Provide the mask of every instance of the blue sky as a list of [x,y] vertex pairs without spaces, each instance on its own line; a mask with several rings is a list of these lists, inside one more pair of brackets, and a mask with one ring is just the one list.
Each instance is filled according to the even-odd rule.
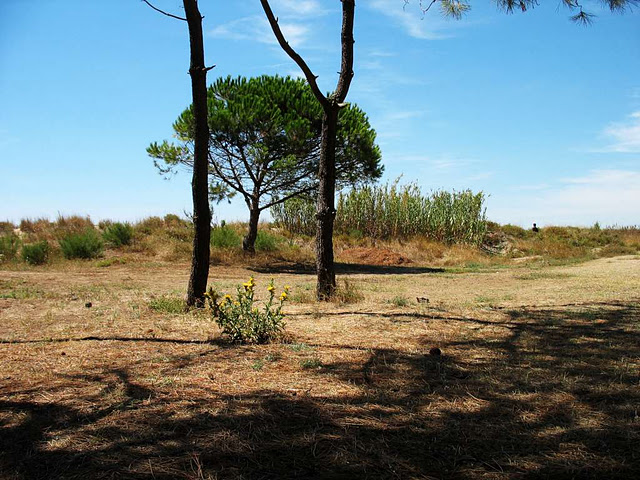
[[[487,217],[500,223],[583,225],[640,225],[640,9],[613,16],[597,3],[585,2],[587,9],[598,15],[592,27],[577,26],[568,20],[569,12],[557,2],[546,2],[525,14],[505,15],[490,2],[472,2],[472,11],[459,21],[443,19],[436,8],[423,17],[413,0],[403,9],[404,0],[361,0],[357,2],[355,28],[355,77],[347,100],[365,109],[378,135],[388,180],[416,181],[426,191],[437,189],[469,189],[489,193]],[[0,11],[0,220],[77,214],[95,219],[131,220],[191,210],[190,175],[184,171],[168,181],[159,176],[144,149],[150,142],[172,137],[171,123],[190,102],[187,24],[159,15],[137,0],[1,0]],[[238,2],[203,0],[206,63],[217,65],[209,74],[210,82],[220,75],[300,74],[297,67],[277,46],[257,0]],[[339,67],[340,2],[336,0],[272,0],[272,6],[287,36],[307,61],[325,92],[334,89]],[[213,206],[216,219],[247,219],[242,203]],[[182,15],[180,0],[156,0],[157,7]]]

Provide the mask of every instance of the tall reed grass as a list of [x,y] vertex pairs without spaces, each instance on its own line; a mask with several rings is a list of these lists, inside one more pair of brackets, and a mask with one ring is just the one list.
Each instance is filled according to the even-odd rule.
[[[482,242],[487,228],[485,197],[484,192],[474,193],[469,190],[459,192],[435,191],[426,196],[415,183],[400,186],[396,181],[390,184],[366,186],[341,193],[338,198],[335,225],[335,232],[378,239],[398,238],[402,239],[420,236],[447,243],[457,243],[478,244]],[[315,205],[311,200],[296,199],[280,205],[270,211],[277,224],[293,233],[312,235],[315,228]]]
[[284,202],[271,207],[270,212],[276,224],[294,234],[311,236],[315,234],[316,222],[316,207],[315,200],[310,197],[294,197]]

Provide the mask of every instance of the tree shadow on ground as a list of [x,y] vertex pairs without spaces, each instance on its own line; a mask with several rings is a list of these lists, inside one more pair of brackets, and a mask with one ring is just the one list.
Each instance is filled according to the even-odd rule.
[[0,399],[2,479],[107,479],[188,479],[400,478],[420,479],[437,478],[638,478],[640,467],[639,374],[635,366],[640,354],[638,339],[640,305],[624,302],[577,307],[508,309],[496,323],[464,316],[433,319],[486,328],[498,328],[503,334],[485,337],[464,333],[441,344],[444,355],[427,355],[427,338],[422,349],[370,348],[364,361],[334,361],[307,373],[323,380],[357,387],[357,394],[294,395],[283,391],[255,390],[246,395],[197,396],[185,399],[178,410],[151,388],[141,387],[125,368],[105,370],[102,374],[84,376],[84,380],[102,388],[83,393],[86,408],[36,399],[20,400]]
[[0,344],[33,344],[54,343],[77,342],[87,342],[91,341],[104,342],[108,342],[112,341],[119,342],[133,342],[156,343],[163,343],[185,345],[192,345],[213,344],[221,346],[230,346],[229,343],[221,338],[215,338],[204,341],[202,340],[188,340],[176,338],[169,338],[142,336],[138,337],[112,336],[86,336],[84,337],[70,337],[38,339],[11,339],[13,340],[0,339]]
[[[347,263],[335,262],[336,274],[370,274],[383,275],[387,274],[392,275],[411,274],[444,273],[446,269],[440,268],[412,266],[376,265]],[[313,274],[316,272],[315,265],[308,263],[284,262],[280,262],[267,265],[253,266],[249,267],[249,270],[265,274]]]

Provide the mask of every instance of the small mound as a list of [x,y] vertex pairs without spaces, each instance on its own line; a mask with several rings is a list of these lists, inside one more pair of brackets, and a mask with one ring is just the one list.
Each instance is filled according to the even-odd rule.
[[501,232],[488,232],[485,236],[481,249],[490,254],[495,255],[500,255],[505,256],[513,250],[512,240],[508,236]]
[[349,263],[357,263],[369,265],[377,265],[392,266],[403,265],[412,263],[411,260],[389,249],[381,248],[368,248],[361,247],[344,250],[338,257],[343,261]]

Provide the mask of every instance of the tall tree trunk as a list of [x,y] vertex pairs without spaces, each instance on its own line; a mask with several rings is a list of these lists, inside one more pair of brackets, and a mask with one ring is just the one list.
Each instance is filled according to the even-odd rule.
[[209,270],[210,250],[210,229],[211,215],[208,197],[208,145],[209,133],[208,124],[206,76],[207,72],[204,61],[204,49],[202,27],[202,18],[197,5],[197,0],[183,0],[189,30],[190,44],[190,64],[189,73],[191,77],[193,108],[195,125],[194,148],[194,160],[192,184],[194,235],[191,270],[187,293],[187,306],[204,307],[204,295],[206,291]]
[[275,16],[267,0],[260,0],[267,19],[281,47],[302,70],[314,94],[324,111],[321,153],[319,172],[319,182],[316,243],[317,295],[318,300],[328,300],[334,292],[336,284],[332,241],[335,213],[335,153],[338,113],[344,105],[353,76],[353,46],[355,42],[353,33],[355,10],[355,0],[342,0],[341,59],[341,68],[336,90],[328,98],[323,94],[317,84],[317,78],[303,59],[286,40]]
[[256,204],[250,206],[250,210],[249,229],[246,235],[243,239],[243,249],[244,251],[252,254],[255,253],[255,244],[257,237],[260,212],[259,206]]
[[336,286],[336,280],[333,247],[333,236],[334,220],[336,212],[335,207],[335,153],[337,126],[339,109],[336,104],[324,109],[321,148],[318,176],[319,180],[319,186],[317,202],[316,256],[317,284],[316,297],[321,301],[329,299],[334,293]]

